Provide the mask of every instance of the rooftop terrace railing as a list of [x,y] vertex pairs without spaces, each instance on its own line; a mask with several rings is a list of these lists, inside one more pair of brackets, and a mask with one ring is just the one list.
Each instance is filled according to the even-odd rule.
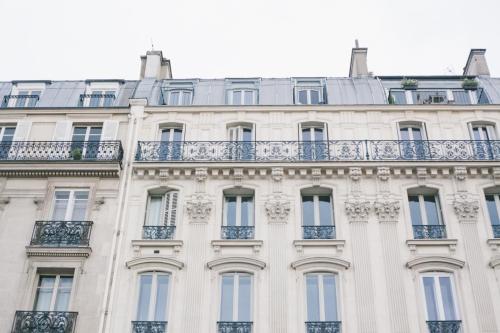
[[7,95],[3,97],[3,101],[2,102],[1,107],[5,107],[4,108],[9,106],[11,100],[15,100],[14,105],[11,106],[14,107],[32,107],[36,106],[36,105],[39,100],[40,96],[36,94],[32,95]]
[[136,156],[136,161],[145,162],[159,162],[164,161],[175,162],[286,162],[331,161],[480,161],[500,160],[500,141],[454,140],[423,140],[417,141],[395,140],[331,140],[329,141],[259,141],[245,142],[223,141],[185,141],[171,142],[149,141],[139,141]]

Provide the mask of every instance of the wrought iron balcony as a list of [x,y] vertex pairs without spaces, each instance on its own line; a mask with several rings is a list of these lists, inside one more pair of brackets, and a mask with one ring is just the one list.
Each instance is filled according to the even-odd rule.
[[302,226],[303,230],[303,238],[306,239],[335,239],[336,237],[335,230],[335,226],[331,225],[333,226]]
[[449,321],[427,321],[427,324],[429,329],[429,333],[459,333],[461,328],[461,321],[459,320],[451,320]]
[[310,322],[310,321],[305,323],[306,325],[306,333],[340,333],[341,331],[341,321],[330,321]]
[[116,98],[115,94],[104,94],[100,93],[102,94],[81,94],[80,97],[80,102],[79,106],[81,107],[85,106],[86,107],[112,107]]
[[136,156],[136,161],[147,162],[157,162],[161,161],[178,162],[228,162],[232,161],[251,162],[292,162],[323,161],[366,161],[371,160],[382,161],[479,161],[500,160],[500,141],[454,140],[419,140],[415,141],[401,140],[332,140],[315,142],[301,141],[259,141],[245,142],[223,141],[182,141],[172,142],[150,141],[139,141]]
[[217,323],[218,333],[250,333],[252,332],[252,328],[253,322],[234,321],[230,322],[225,321],[225,322],[221,321]]
[[164,225],[162,226],[143,226],[143,239],[152,239],[156,240],[167,239],[172,239],[174,235],[176,227],[172,225],[168,226]]
[[58,247],[67,247],[88,246],[93,222],[89,221],[36,221],[35,224],[31,240],[30,245],[35,246]]
[[12,331],[11,333],[73,333],[76,325],[76,321],[78,313],[76,312],[43,311],[16,311]]
[[500,225],[492,225],[493,233],[494,238],[500,238]]
[[123,154],[123,150],[120,141],[27,141],[14,141],[10,142],[0,142],[0,162],[19,161],[45,161],[43,162],[54,161],[58,162],[65,161],[74,161],[85,162],[90,161],[95,162],[108,161],[121,162]]
[[37,103],[40,97],[41,96],[34,94],[36,95],[8,95],[4,96],[2,104],[2,107],[8,107],[10,103],[10,100],[15,100],[15,104],[11,106],[14,107],[32,107],[36,106]]
[[415,240],[416,239],[444,239],[447,237],[446,232],[446,226],[444,225],[413,225],[413,231]]
[[224,239],[253,239],[254,237],[254,226],[222,226],[221,229],[221,238]]
[[132,323],[133,333],[166,333],[167,331],[167,322],[165,321],[132,321]]

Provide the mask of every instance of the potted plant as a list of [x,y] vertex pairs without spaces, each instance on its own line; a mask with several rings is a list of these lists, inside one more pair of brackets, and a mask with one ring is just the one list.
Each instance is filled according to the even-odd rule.
[[474,79],[473,79],[465,78],[462,83],[462,87],[467,90],[472,90],[477,89],[478,85],[478,81]]
[[415,79],[411,79],[405,78],[401,81],[401,85],[403,89],[417,89],[418,85],[418,81]]
[[82,149],[78,147],[77,148],[73,148],[71,151],[71,155],[74,161],[75,160],[81,160],[82,158]]

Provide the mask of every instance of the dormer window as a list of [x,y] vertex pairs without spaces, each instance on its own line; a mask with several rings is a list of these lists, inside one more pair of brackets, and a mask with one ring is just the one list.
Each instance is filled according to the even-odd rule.
[[14,84],[10,95],[5,96],[2,104],[6,107],[27,108],[35,107],[36,106],[45,87],[45,83],[18,83]]
[[114,106],[115,102],[119,89],[119,82],[90,82],[87,86],[85,94],[80,95],[80,106],[96,108],[101,107],[110,107]]
[[192,105],[194,93],[194,86],[195,82],[191,81],[167,81],[162,89],[162,94],[160,97],[160,104],[172,106],[187,106]]
[[254,105],[258,104],[259,87],[260,81],[257,79],[226,79],[225,87],[226,93],[226,104],[231,105]]
[[298,104],[312,105],[319,104],[325,104],[324,87],[322,80],[302,81],[297,80],[295,84],[295,103]]

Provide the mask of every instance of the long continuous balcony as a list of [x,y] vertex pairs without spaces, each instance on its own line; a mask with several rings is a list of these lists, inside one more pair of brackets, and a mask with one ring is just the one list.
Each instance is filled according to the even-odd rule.
[[312,322],[310,321],[305,323],[306,325],[306,333],[341,333],[341,321],[328,321]]
[[89,221],[36,221],[33,232],[30,244],[32,246],[63,247],[69,247],[88,246],[93,222]]
[[303,238],[306,239],[334,239],[336,238],[335,231],[335,226],[302,226],[303,232]]
[[228,322],[222,322],[222,321],[217,323],[217,325],[218,333],[252,333],[252,328],[253,322],[234,321]]
[[169,226],[163,225],[165,226],[143,226],[143,239],[162,240],[168,239],[172,239],[174,235],[175,231],[175,226],[171,225]]
[[427,325],[429,329],[429,333],[459,333],[461,328],[461,321],[459,320],[450,320],[448,321],[427,321]]
[[76,325],[76,321],[78,313],[74,312],[46,311],[16,311],[13,325],[11,333],[73,333]]
[[245,142],[223,141],[185,141],[171,142],[149,141],[139,141],[136,156],[136,161],[147,162],[158,162],[162,161],[177,162],[228,162],[232,161],[251,162],[296,162],[319,161],[463,161],[483,161],[500,160],[500,140],[490,141],[466,140],[422,140],[418,141],[396,140],[331,140],[310,142],[300,141],[259,141]]
[[167,322],[165,321],[132,321],[132,332],[135,333],[166,333],[167,331]]
[[417,239],[444,239],[447,237],[446,233],[446,229],[445,225],[413,225],[414,238]]

